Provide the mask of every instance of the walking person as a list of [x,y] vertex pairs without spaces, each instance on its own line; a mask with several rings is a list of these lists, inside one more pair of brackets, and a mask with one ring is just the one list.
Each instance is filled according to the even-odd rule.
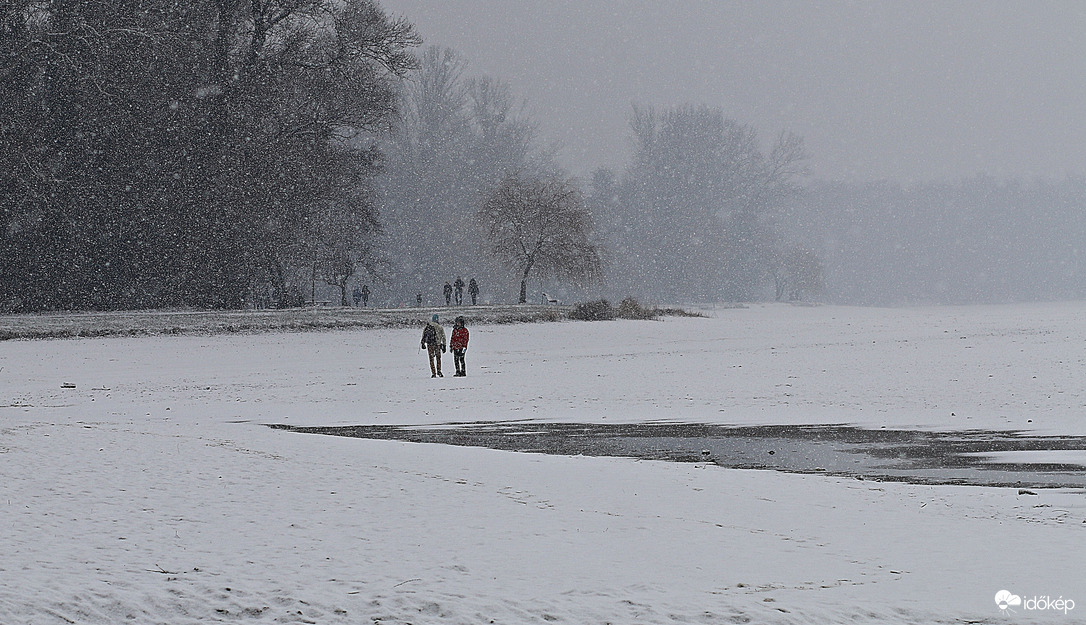
[[363,307],[367,307],[369,298],[370,292],[368,285],[363,285],[361,288],[360,294]]
[[451,305],[451,299],[453,291],[453,288],[449,282],[446,282],[443,288],[443,292],[446,302],[447,306]]
[[454,288],[456,305],[461,307],[463,304],[463,293],[465,284],[462,277],[458,276],[453,284]]
[[421,348],[427,349],[432,377],[444,377],[441,370],[442,362],[442,355],[446,350],[446,340],[444,328],[439,324],[439,315],[433,314],[430,322],[427,322],[424,328],[421,343]]
[[468,345],[469,337],[469,333],[465,326],[465,321],[463,316],[457,316],[454,322],[454,328],[451,336],[450,345],[454,358],[454,363],[456,370],[455,376],[464,377],[466,374],[465,353]]
[[473,276],[469,281],[468,288],[472,303],[474,307],[476,304],[477,297],[479,293],[479,288],[475,278]]
[[353,299],[355,307],[358,307],[360,302],[362,298],[362,291],[356,286],[353,292]]

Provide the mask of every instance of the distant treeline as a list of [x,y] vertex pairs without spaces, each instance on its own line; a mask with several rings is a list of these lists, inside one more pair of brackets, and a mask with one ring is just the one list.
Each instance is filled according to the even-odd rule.
[[1025,184],[984,179],[937,185],[848,185],[806,181],[804,141],[786,131],[764,143],[752,126],[728,118],[720,107],[689,105],[660,110],[633,107],[629,137],[634,148],[630,164],[618,171],[599,169],[587,180],[570,179],[509,85],[493,77],[469,75],[467,61],[449,49],[423,48],[410,22],[389,18],[374,0],[250,0],[140,1],[16,0],[0,7],[0,312],[87,309],[286,307],[320,299],[347,305],[349,289],[367,283],[375,305],[439,304],[443,283],[476,277],[484,303],[540,300],[636,299],[651,306],[696,302],[811,299],[860,304],[975,302],[1086,297],[1086,182],[1079,178]]

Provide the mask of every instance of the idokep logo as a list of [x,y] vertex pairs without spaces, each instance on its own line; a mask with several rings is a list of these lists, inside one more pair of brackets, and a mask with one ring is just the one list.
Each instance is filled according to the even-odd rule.
[[1021,598],[1017,595],[1012,594],[1010,591],[1005,590],[1001,590],[995,594],[995,601],[997,605],[1003,613],[1007,613],[1008,610],[1013,612],[1012,606],[1020,606],[1022,602]]
[[1050,610],[1066,614],[1075,608],[1075,602],[1071,599],[1065,599],[1061,596],[1055,599],[1048,596],[1034,596],[1025,600],[1007,590],[1001,590],[995,594],[995,602],[1003,614],[1015,612],[1014,607],[1020,607],[1027,611],[1046,611]]

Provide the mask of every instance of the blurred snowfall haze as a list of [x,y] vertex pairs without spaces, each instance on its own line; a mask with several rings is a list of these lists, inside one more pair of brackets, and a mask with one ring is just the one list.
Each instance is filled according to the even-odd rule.
[[[479,303],[624,301],[628,297],[648,306],[775,301],[881,306],[1086,300],[1086,0],[931,0],[371,0],[359,3],[325,2],[249,3],[256,12],[214,33],[216,3],[151,12],[120,3],[59,3],[85,12],[91,45],[25,9],[1,11],[19,26],[5,38],[9,81],[0,84],[0,109],[11,109],[0,130],[0,311],[125,310],[171,307],[228,308],[347,303],[353,290],[368,284],[370,306],[389,307],[448,305],[443,286],[476,279]],[[528,216],[538,241],[489,206],[546,209],[545,203],[505,201],[530,196],[510,175],[548,181],[571,203],[561,232],[542,232],[557,222]],[[116,19],[153,29],[181,27],[182,38],[111,39]],[[375,46],[381,56],[328,54],[335,41]],[[294,15],[267,31],[256,25],[275,5]],[[307,16],[316,9],[350,13],[331,29]],[[310,56],[333,60],[342,76],[312,66]],[[231,39],[224,52],[208,53],[211,36]],[[391,31],[353,28],[355,18]],[[56,63],[73,70],[54,77]]]
[[454,48],[468,60],[472,71],[506,79],[526,102],[544,140],[559,141],[561,162],[576,175],[586,176],[598,166],[620,170],[630,159],[629,118],[632,105],[668,107],[690,103],[721,108],[727,116],[755,126],[765,142],[786,129],[803,137],[811,155],[809,167],[814,178],[861,183],[876,180],[911,182],[953,181],[981,174],[997,177],[1055,178],[1086,173],[1086,3],[1076,0],[1060,1],[758,2],[567,0],[382,0],[387,12],[413,20],[427,45]]
[[[1086,299],[1086,3],[1079,1],[757,2],[613,0],[382,0],[386,12],[412,20],[427,46],[452,49],[467,63],[467,72],[506,80],[536,128],[539,145],[555,145],[558,163],[586,185],[597,229],[612,257],[602,287],[581,293],[558,286],[560,299],[632,296],[643,301],[748,301],[773,297],[861,305],[959,304]],[[706,151],[686,139],[687,154],[653,174],[641,167],[631,123],[635,111],[693,111],[709,109],[754,130],[764,153],[786,132],[802,138],[807,157],[793,181],[800,191],[742,224],[719,199],[706,202],[694,168]],[[811,268],[810,288],[792,290],[800,265]],[[729,247],[708,242],[713,233],[734,238]],[[701,275],[712,288],[693,288]]]

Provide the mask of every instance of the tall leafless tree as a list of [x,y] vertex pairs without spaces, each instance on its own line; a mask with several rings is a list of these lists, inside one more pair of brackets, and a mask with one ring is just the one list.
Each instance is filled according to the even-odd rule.
[[473,275],[483,284],[499,284],[506,271],[488,252],[485,231],[476,218],[480,196],[495,185],[507,172],[528,169],[538,170],[535,129],[508,84],[487,76],[469,76],[467,59],[452,50],[427,46],[420,55],[420,68],[405,82],[402,113],[387,138],[388,164],[379,182],[380,209],[387,235],[386,244],[392,262],[388,296],[401,302],[413,301],[418,291],[429,292],[457,274]]
[[767,154],[762,150],[754,127],[726,118],[720,108],[687,106],[663,111],[635,108],[631,120],[635,141],[634,159],[619,184],[593,200],[595,205],[605,201],[621,228],[613,228],[608,243],[622,253],[609,267],[608,286],[627,289],[624,293],[676,301],[708,301],[751,298],[767,276],[775,243],[775,210],[793,189],[794,180],[802,173],[806,155],[801,138],[783,132]]

